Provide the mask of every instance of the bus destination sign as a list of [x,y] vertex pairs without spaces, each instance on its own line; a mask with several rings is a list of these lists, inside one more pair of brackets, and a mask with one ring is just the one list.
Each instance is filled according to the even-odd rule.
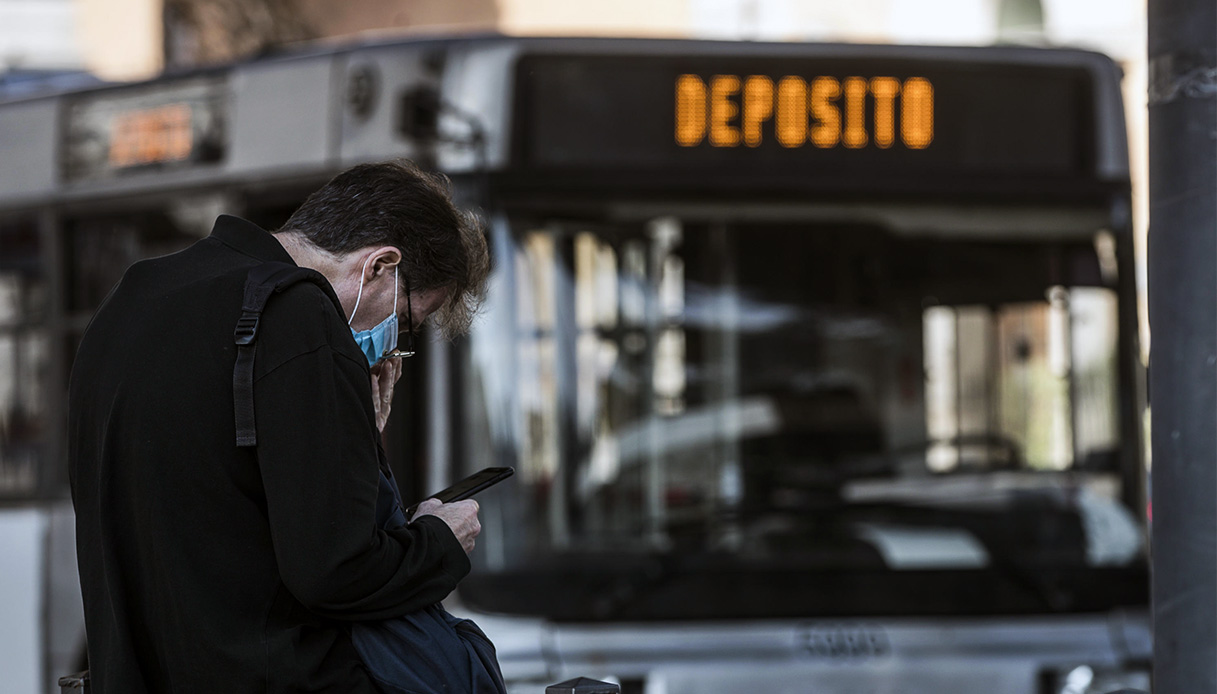
[[675,81],[675,140],[680,147],[695,147],[704,143],[714,147],[757,147],[763,144],[766,124],[772,122],[772,137],[784,148],[811,146],[826,149],[843,146],[854,150],[870,146],[886,149],[896,145],[917,150],[928,148],[933,140],[933,83],[922,77],[911,77],[902,81],[893,77],[847,77],[841,80],[823,75],[810,81],[792,74],[775,80],[765,75],[716,75],[708,81],[695,74],[681,74]]
[[102,180],[135,172],[164,171],[217,162],[223,158],[225,143],[224,97],[221,82],[197,81],[154,91],[121,94],[89,95],[71,105],[66,125],[64,178],[71,181]]
[[190,104],[181,102],[148,108],[139,108],[115,114],[110,125],[109,165],[117,169],[152,164],[183,161],[189,158],[194,148],[192,108]]
[[522,58],[517,73],[519,91],[513,159],[520,168],[538,172],[593,171],[749,180],[884,180],[921,185],[931,182],[994,180],[1033,176],[1045,180],[1082,180],[1093,173],[1092,76],[1082,67],[1034,64],[980,64],[973,60],[849,58],[747,58],[651,56],[573,56],[534,55]]

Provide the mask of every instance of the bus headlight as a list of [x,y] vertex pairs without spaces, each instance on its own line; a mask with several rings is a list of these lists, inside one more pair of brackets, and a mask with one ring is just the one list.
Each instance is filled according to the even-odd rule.
[[1150,693],[1151,678],[1148,666],[1101,666],[1079,665],[1072,667],[1055,668],[1044,673],[1042,680],[1044,694],[1106,694],[1123,690],[1137,690]]

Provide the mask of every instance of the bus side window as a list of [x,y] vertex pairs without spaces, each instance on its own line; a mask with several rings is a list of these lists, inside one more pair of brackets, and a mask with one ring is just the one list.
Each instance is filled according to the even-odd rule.
[[0,499],[33,494],[38,487],[37,470],[46,433],[47,383],[49,363],[48,334],[44,323],[47,311],[46,281],[42,270],[39,239],[36,226],[32,223],[0,224]]

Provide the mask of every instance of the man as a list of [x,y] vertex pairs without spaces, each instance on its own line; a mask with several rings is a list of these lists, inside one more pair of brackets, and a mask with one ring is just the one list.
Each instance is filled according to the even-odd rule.
[[[479,530],[476,502],[424,502],[413,523],[395,530],[380,530],[375,519],[379,471],[386,464],[379,443],[401,362],[360,346],[393,343],[397,321],[410,336],[428,316],[449,336],[467,328],[484,290],[488,264],[485,242],[472,218],[453,207],[444,182],[410,164],[360,165],[337,176],[308,199],[274,235],[238,218],[222,216],[210,236],[182,252],[132,265],[95,316],[80,344],[70,386],[70,466],[93,692],[102,693],[376,692],[350,642],[347,623],[400,616],[443,599],[469,571],[468,553]],[[300,281],[270,299],[259,322],[254,369],[256,447],[237,447],[234,420],[234,335],[249,269],[266,261],[292,263],[321,272],[330,287]]]

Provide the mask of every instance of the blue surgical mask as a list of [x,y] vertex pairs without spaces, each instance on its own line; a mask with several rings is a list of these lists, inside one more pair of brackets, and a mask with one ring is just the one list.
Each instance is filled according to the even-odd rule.
[[[396,349],[399,331],[398,326],[398,318],[396,310],[398,289],[398,281],[397,268],[394,267],[394,301],[393,310],[387,318],[373,328],[361,331],[351,330],[355,341],[368,360],[369,367],[374,366],[384,356]],[[361,273],[361,281],[355,306],[352,311],[351,317],[348,321],[348,327],[353,320],[362,295],[363,279],[370,256]]]

